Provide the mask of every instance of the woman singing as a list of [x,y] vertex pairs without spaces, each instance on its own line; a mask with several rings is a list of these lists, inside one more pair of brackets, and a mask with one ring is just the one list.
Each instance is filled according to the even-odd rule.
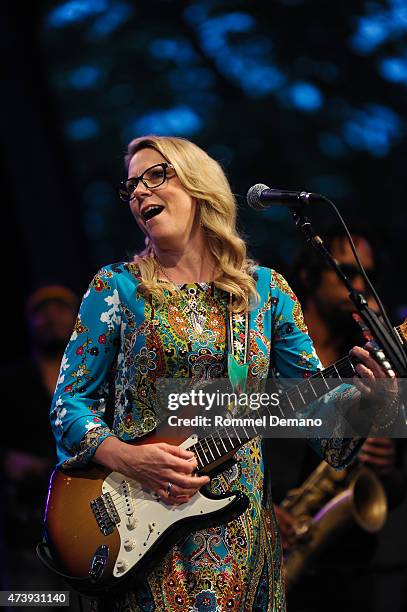
[[[73,469],[93,461],[136,480],[172,505],[184,504],[205,484],[215,493],[240,489],[250,500],[249,508],[236,520],[188,534],[157,562],[144,581],[134,582],[133,588],[110,601],[109,610],[214,612],[259,610],[276,612],[285,610],[280,541],[270,494],[270,468],[263,463],[261,438],[256,438],[239,448],[234,466],[211,479],[194,474],[198,464],[193,453],[165,443],[133,446],[125,443],[153,431],[157,424],[154,402],[155,381],[160,378],[227,378],[230,352],[238,364],[248,364],[248,378],[266,378],[271,366],[285,378],[304,378],[317,371],[320,363],[307,333],[299,303],[284,278],[272,270],[254,265],[246,256],[246,246],[236,231],[236,204],[226,177],[217,162],[194,144],[181,138],[148,136],[131,141],[126,158],[128,179],[122,182],[120,193],[146,237],[146,249],[130,262],[105,266],[97,273],[84,297],[78,319],[63,360],[51,412],[52,425],[57,442],[60,467]],[[360,446],[360,440],[321,440],[320,452],[335,468],[349,464]],[[367,350],[353,349],[362,362],[358,371],[365,379],[384,375]],[[110,381],[114,380],[114,413],[110,424],[107,415]],[[232,311],[235,339],[226,333]]]

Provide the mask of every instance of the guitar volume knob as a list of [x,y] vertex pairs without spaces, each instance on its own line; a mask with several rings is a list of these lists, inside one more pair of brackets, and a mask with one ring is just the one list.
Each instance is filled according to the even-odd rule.
[[116,566],[117,571],[120,572],[124,572],[128,567],[128,562],[125,560],[118,560]]
[[129,530],[133,530],[136,526],[137,522],[136,518],[133,516],[127,516],[126,519],[126,525]]
[[126,539],[124,542],[124,547],[126,551],[130,551],[134,549],[136,545],[136,543],[134,539]]

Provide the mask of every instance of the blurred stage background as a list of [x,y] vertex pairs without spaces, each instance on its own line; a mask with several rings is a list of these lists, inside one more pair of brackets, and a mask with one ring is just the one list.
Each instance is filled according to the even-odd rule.
[[[28,347],[23,317],[23,301],[39,285],[58,282],[82,294],[95,271],[103,264],[125,259],[142,245],[142,238],[126,206],[118,200],[116,187],[124,174],[122,158],[128,140],[145,133],[176,134],[193,140],[221,162],[239,199],[241,228],[256,259],[286,273],[303,241],[286,209],[277,207],[261,214],[246,208],[245,194],[251,185],[261,181],[271,186],[320,192],[334,201],[351,227],[354,219],[379,233],[387,264],[385,285],[381,292],[396,325],[401,321],[407,302],[405,286],[407,118],[407,2],[403,0],[337,2],[289,0],[239,2],[235,0],[132,2],[128,0],[46,0],[21,4],[3,0],[0,27],[5,86],[2,93],[1,136],[3,335],[2,364],[21,359]],[[308,211],[320,231],[335,221],[330,208],[319,206]]]
[[[39,284],[57,280],[82,293],[90,277],[101,264],[121,260],[140,246],[141,237],[126,207],[117,198],[116,187],[123,174],[122,154],[129,139],[147,132],[177,134],[192,139],[222,163],[239,198],[241,227],[256,258],[284,272],[302,241],[287,210],[279,207],[259,215],[247,208],[244,196],[251,185],[260,181],[275,187],[301,189],[323,193],[334,201],[350,224],[353,217],[380,230],[389,261],[386,299],[393,309],[407,302],[403,284],[405,253],[407,127],[407,3],[403,0],[340,2],[284,0],[267,3],[212,0],[200,2],[165,1],[137,2],[118,0],[45,1],[22,4],[7,2],[2,3],[1,43],[7,78],[2,96],[2,197],[3,241],[10,239],[3,256],[3,282],[14,307],[7,312],[7,351],[1,358],[17,357],[24,348],[24,334],[19,306],[28,292]],[[334,220],[331,209],[317,206],[311,213],[318,228]]]

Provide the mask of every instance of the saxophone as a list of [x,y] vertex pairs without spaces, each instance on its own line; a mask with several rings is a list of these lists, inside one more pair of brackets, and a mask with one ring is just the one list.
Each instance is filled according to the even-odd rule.
[[387,517],[387,501],[384,489],[380,481],[371,469],[360,465],[348,467],[340,471],[336,470],[323,460],[301,486],[290,490],[280,506],[298,519],[298,526],[289,542],[284,557],[287,591],[293,586],[301,574],[307,561],[317,554],[335,533],[355,523],[367,532],[374,533],[382,529]]

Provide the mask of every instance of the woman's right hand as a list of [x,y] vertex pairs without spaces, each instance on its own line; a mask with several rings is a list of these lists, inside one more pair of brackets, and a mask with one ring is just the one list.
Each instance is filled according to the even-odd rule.
[[95,454],[95,460],[110,468],[138,481],[143,487],[153,491],[168,504],[177,505],[187,502],[200,488],[210,482],[209,476],[204,476],[199,477],[193,474],[197,467],[197,462],[194,453],[166,443],[159,443],[140,445],[132,445],[124,443],[116,438],[110,437],[101,443]]

